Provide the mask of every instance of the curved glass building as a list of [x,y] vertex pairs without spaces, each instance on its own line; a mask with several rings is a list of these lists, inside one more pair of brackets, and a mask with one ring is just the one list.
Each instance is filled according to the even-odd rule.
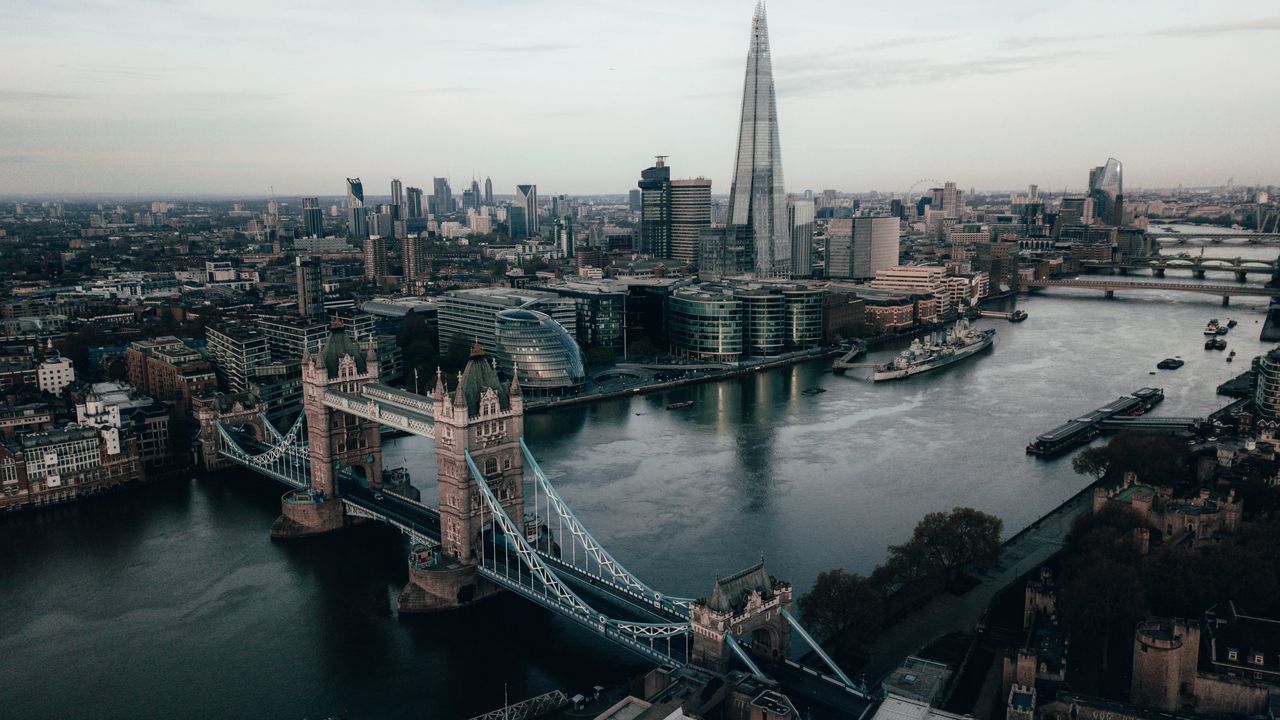
[[1256,370],[1257,376],[1255,394],[1255,405],[1259,415],[1262,420],[1273,424],[1280,419],[1280,348],[1275,348],[1256,360]]
[[734,295],[741,302],[743,310],[743,336],[744,354],[757,357],[778,355],[782,353],[786,335],[784,319],[786,314],[784,298],[779,292],[764,288],[747,288],[734,291]]
[[681,288],[670,294],[667,304],[667,318],[671,351],[673,355],[713,362],[737,363],[743,351],[743,322],[742,303],[730,292],[717,288]]
[[562,326],[546,314],[526,309],[511,309],[498,312],[495,317],[495,336],[499,365],[509,375],[515,367],[519,382],[527,394],[546,395],[578,391],[586,382],[586,372],[578,344]]
[[795,286],[782,289],[782,294],[785,304],[785,344],[792,349],[817,347],[823,339],[823,331],[824,309],[823,300],[826,294],[825,289],[802,286]]

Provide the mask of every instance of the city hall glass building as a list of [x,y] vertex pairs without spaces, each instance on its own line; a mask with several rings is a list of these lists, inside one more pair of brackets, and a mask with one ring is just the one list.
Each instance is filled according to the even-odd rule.
[[586,382],[586,373],[579,346],[563,326],[544,313],[525,309],[511,309],[498,312],[495,318],[495,335],[499,368],[508,374],[516,373],[524,393],[532,395],[554,395],[578,391]]

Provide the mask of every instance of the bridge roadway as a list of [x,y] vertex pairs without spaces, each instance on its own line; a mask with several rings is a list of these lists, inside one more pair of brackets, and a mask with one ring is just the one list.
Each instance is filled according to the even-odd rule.
[[1109,279],[1076,279],[1048,279],[1032,280],[1027,283],[1028,288],[1045,288],[1060,287],[1101,290],[1109,293],[1119,290],[1157,290],[1191,292],[1214,295],[1223,297],[1244,296],[1280,297],[1280,288],[1272,288],[1255,285],[1228,285],[1201,283],[1187,283],[1177,282],[1167,283]]
[[[539,556],[553,568],[562,581],[596,610],[616,619],[634,622],[682,622],[688,620],[637,602],[635,598],[606,583],[601,583],[580,570],[540,552]],[[438,510],[390,492],[372,489],[362,485],[353,479],[344,479],[341,483],[342,500],[411,528],[438,543],[440,538],[440,516]],[[513,550],[488,569],[513,579],[523,577],[529,583],[529,571],[516,569],[519,561]]]

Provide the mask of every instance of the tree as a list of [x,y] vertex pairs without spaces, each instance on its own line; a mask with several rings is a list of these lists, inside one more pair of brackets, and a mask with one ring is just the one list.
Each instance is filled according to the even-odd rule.
[[867,577],[841,569],[832,569],[819,574],[812,588],[798,599],[799,614],[805,623],[836,643],[837,648],[862,641],[878,629],[883,620],[883,598]]
[[1095,558],[1085,555],[1073,559],[1064,576],[1058,604],[1069,627],[1081,636],[1101,639],[1101,666],[1104,671],[1108,666],[1109,642],[1113,628],[1131,625],[1146,615],[1145,589],[1140,576],[1131,565],[1109,558]]
[[903,544],[889,547],[889,564],[896,564],[909,575],[932,577],[945,584],[957,578],[966,566],[974,564],[983,569],[993,568],[998,561],[1003,548],[1000,538],[1003,523],[1000,518],[971,508],[959,507],[949,512],[928,513],[917,525],[910,540]]
[[1092,475],[1095,479],[1099,479],[1106,475],[1110,465],[1111,459],[1106,446],[1088,447],[1072,458],[1072,466],[1075,472],[1082,475]]

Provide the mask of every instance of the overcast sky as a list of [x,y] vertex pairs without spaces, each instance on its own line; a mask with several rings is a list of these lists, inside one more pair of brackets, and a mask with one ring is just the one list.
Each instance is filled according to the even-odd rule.
[[[712,177],[716,193],[728,192],[753,3],[749,0],[377,1],[0,0],[0,68],[0,193],[163,193],[341,194],[344,176],[362,176],[367,192],[384,195],[391,176],[429,189],[432,175],[449,176],[456,191],[475,177],[493,176],[496,193],[512,193],[516,183],[536,182],[542,194],[626,192],[656,154],[668,154],[674,175]],[[1280,98],[1274,79],[1280,59],[1280,5],[1275,0],[1185,1],[912,0],[908,2],[772,0],[768,11],[787,189],[903,190],[925,177],[986,189],[1083,187],[1088,169],[1114,155],[1125,163],[1126,187],[1280,182]]]

